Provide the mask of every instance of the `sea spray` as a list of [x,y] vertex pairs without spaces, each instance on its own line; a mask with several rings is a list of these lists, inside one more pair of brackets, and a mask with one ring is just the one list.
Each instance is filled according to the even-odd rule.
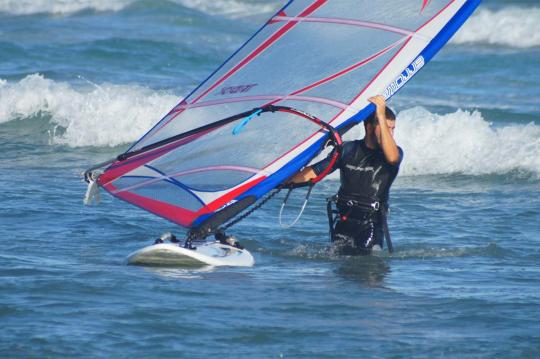
[[127,5],[135,1],[133,0],[115,0],[113,1],[107,0],[26,0],[5,0],[0,2],[0,13],[7,13],[15,15],[28,15],[44,13],[67,15],[84,10],[105,11],[117,11],[122,9]]
[[[446,114],[433,113],[422,107],[414,107],[398,113],[395,134],[396,142],[403,148],[405,155],[400,171],[400,176],[414,176],[440,174],[461,174],[470,175],[501,174],[516,171],[521,171],[540,178],[540,126],[533,123],[495,126],[484,118],[479,110],[471,112],[460,110]],[[363,138],[363,125],[353,128],[345,137],[346,141]],[[338,178],[339,174],[335,173],[331,177]]]
[[459,30],[451,42],[457,44],[468,44],[475,43],[495,45],[501,45],[518,48],[527,48],[540,46],[540,8],[534,7],[530,8],[522,7],[506,7],[499,10],[481,9],[467,21],[463,27]]
[[[15,15],[49,14],[69,16],[81,11],[87,10],[103,12],[108,11],[121,11],[127,7],[141,1],[133,0],[116,0],[112,1],[106,0],[6,0],[0,2],[0,13],[5,13]],[[212,1],[204,0],[172,0],[171,2],[205,13],[212,15],[218,15],[233,18],[247,17],[262,14],[271,13],[283,4],[279,1],[274,1],[270,2],[262,0],[249,2],[238,0],[216,0]]]
[[401,175],[418,175],[460,173],[469,175],[498,174],[519,170],[526,171],[540,177],[540,126],[530,123],[526,125],[510,125],[495,127],[483,117],[479,111],[470,112],[459,110],[453,113],[442,115],[434,114],[421,107],[416,107],[401,112],[398,116],[399,121],[396,130],[396,141],[401,145],[405,152],[405,158],[401,170]]
[[137,85],[124,85],[104,84],[83,88],[76,88],[67,83],[54,81],[34,73],[15,83],[0,84],[0,123],[16,120],[22,120],[42,114],[48,114],[52,124],[62,127],[64,131],[53,133],[52,143],[66,145],[71,147],[92,146],[113,146],[133,142],[145,133],[179,101],[179,97],[167,92],[157,91]]
[[270,14],[279,8],[280,2],[272,1],[266,1],[262,0],[250,2],[235,0],[215,0],[211,1],[205,0],[177,0],[177,2],[187,7],[193,8],[210,14],[220,15],[232,18],[247,17],[262,14]]
[[[123,85],[103,84],[85,88],[76,88],[69,84],[48,79],[35,73],[15,83],[0,81],[0,123],[15,120],[24,120],[43,113],[48,114],[53,125],[63,130],[52,133],[51,143],[70,147],[93,146],[113,146],[132,143],[142,136],[170,110],[180,100],[180,96],[135,85]],[[405,158],[401,168],[401,175],[410,176],[440,174],[463,174],[470,175],[499,174],[521,170],[540,178],[540,126],[534,123],[493,126],[479,111],[468,112],[460,110],[445,114],[436,114],[422,107],[413,107],[399,113],[395,136],[397,143],[405,150]],[[345,136],[347,140],[362,138],[363,126],[359,125]],[[338,178],[336,172],[332,178]]]

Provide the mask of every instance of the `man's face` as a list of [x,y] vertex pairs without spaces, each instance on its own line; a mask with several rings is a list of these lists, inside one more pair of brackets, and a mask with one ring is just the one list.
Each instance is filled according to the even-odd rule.
[[[379,124],[378,124],[373,127],[373,129],[377,142],[379,145],[380,147],[381,143],[381,129]],[[395,124],[395,120],[387,120],[387,125],[389,129],[390,133],[392,137],[394,136]]]

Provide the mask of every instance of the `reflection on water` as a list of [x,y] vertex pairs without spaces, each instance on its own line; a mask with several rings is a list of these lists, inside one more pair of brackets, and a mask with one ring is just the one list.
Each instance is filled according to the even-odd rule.
[[405,246],[391,255],[391,258],[395,260],[424,259],[429,258],[459,257],[478,256],[498,258],[502,258],[515,252],[510,249],[504,248],[494,243],[488,243],[487,245],[475,246],[450,247],[446,246],[435,247],[423,245],[411,245]]
[[210,266],[204,266],[197,268],[193,268],[185,269],[187,268],[164,267],[160,267],[142,266],[146,271],[150,272],[159,276],[171,279],[187,279],[191,280],[196,279],[202,279],[204,278],[202,274],[206,273],[210,273],[214,271],[216,267]]
[[369,287],[383,287],[384,279],[390,272],[390,268],[386,261],[386,259],[374,256],[364,256],[360,257],[347,257],[341,265],[337,268],[336,273],[346,279],[361,283],[361,285]]

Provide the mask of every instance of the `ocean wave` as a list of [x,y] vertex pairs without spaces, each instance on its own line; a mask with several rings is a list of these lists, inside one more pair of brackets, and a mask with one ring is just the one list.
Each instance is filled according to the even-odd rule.
[[75,13],[83,10],[106,11],[118,11],[124,8],[133,2],[133,0],[117,0],[113,1],[107,0],[5,0],[0,2],[0,13],[6,13],[16,15],[28,15],[44,13],[53,14],[60,14],[65,15]]
[[[484,119],[481,112],[477,111],[470,112],[461,110],[443,115],[433,113],[422,107],[415,107],[399,112],[395,135],[396,141],[403,149],[405,154],[400,171],[400,176],[413,176],[459,174],[477,176],[495,174],[520,173],[540,177],[540,126],[533,123],[496,126]],[[345,135],[346,140],[357,139],[363,136],[363,126],[358,126]],[[338,174],[334,173],[331,178],[338,178]]]
[[[70,15],[84,10],[105,11],[120,11],[132,4],[143,2],[139,0],[117,0],[113,1],[107,0],[5,0],[0,2],[0,13],[6,13],[15,15],[50,14]],[[162,1],[184,6],[190,8],[212,15],[221,15],[226,17],[235,18],[257,15],[261,14],[270,13],[276,10],[278,3],[258,0],[253,1],[231,0],[216,0],[212,1],[204,0],[170,0],[168,1]]]
[[[157,91],[136,85],[124,85],[102,84],[83,89],[74,88],[72,85],[47,79],[35,73],[14,84],[0,80],[0,123],[9,121],[30,119],[48,113],[52,125],[63,128],[52,135],[51,143],[72,147],[91,146],[102,147],[132,143],[145,133],[179,101],[179,96],[166,92]],[[422,107],[415,107],[399,112],[395,139],[406,152],[400,175],[411,176],[447,174],[481,175],[490,174],[500,174],[523,171],[540,177],[540,126],[533,123],[496,126],[486,120],[479,111],[469,112],[460,110],[444,115],[433,113]],[[362,125],[347,133],[346,139],[362,137]]]
[[115,146],[132,142],[142,136],[148,130],[179,101],[179,97],[169,93],[156,91],[137,85],[119,85],[109,84],[93,85],[88,88],[78,89],[67,83],[54,81],[33,73],[15,84],[0,80],[0,123],[17,120],[23,120],[45,115],[49,115],[51,124],[63,130],[52,132],[50,142],[72,147],[91,146]]
[[187,7],[195,9],[213,15],[220,15],[232,18],[236,18],[271,13],[277,10],[278,7],[276,2],[262,1],[254,1],[224,0],[215,0],[211,1],[205,0],[175,0],[175,2]]
[[520,48],[528,48],[540,46],[540,8],[535,7],[531,8],[519,7],[506,7],[498,10],[482,9],[473,15],[457,33],[451,41],[455,44],[467,44],[474,43],[506,46]]
[[405,151],[405,158],[401,171],[401,175],[423,175],[456,173],[470,175],[500,174],[518,171],[524,171],[540,176],[540,126],[533,123],[525,124],[514,124],[497,127],[485,120],[479,111],[470,112],[459,110],[453,113],[442,115],[434,114],[421,107],[417,107],[399,112],[396,133],[396,140]]

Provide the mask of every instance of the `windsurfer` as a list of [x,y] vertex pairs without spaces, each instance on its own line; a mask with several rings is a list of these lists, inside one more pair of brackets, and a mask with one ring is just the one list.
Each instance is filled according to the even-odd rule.
[[[329,214],[331,238],[337,253],[349,255],[368,254],[373,250],[382,250],[384,236],[389,242],[389,235],[386,222],[386,215],[388,208],[389,190],[398,173],[403,156],[403,151],[396,143],[393,137],[396,119],[394,112],[386,106],[385,98],[379,95],[368,99],[376,106],[376,110],[369,118],[364,121],[365,135],[362,140],[348,141],[343,144],[343,150],[341,158],[334,166],[332,170],[340,169],[340,175],[341,185],[337,195],[329,199],[336,204],[338,216],[334,219]],[[330,157],[310,166],[308,166],[291,178],[290,183],[302,183],[313,179],[329,165]]]

